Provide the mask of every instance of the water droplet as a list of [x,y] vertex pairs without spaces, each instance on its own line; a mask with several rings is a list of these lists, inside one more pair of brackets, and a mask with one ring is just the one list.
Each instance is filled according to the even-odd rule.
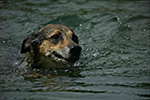
[[65,72],[68,72],[68,69],[66,69]]
[[127,24],[124,24],[125,27],[131,27]]
[[128,40],[131,38],[127,37],[125,38]]
[[126,36],[125,35],[125,39],[130,40],[130,37]]
[[122,51],[119,53],[123,54],[125,52]]
[[79,24],[79,26],[82,26],[82,24]]
[[120,18],[118,16],[116,17],[119,22],[120,20]]
[[95,53],[91,55],[95,56],[93,57],[96,57],[98,55]]
[[121,24],[122,24],[122,22],[118,22]]
[[3,44],[7,43],[5,42],[7,41],[2,41]]
[[149,51],[150,50],[146,50],[145,53],[148,53]]
[[57,72],[58,71],[54,70],[54,73],[57,74]]
[[20,64],[19,63],[19,61],[17,61],[13,64],[16,65]]
[[142,31],[146,31],[146,29],[142,29]]
[[95,57],[99,56],[98,55],[97,51],[96,53],[91,54]]

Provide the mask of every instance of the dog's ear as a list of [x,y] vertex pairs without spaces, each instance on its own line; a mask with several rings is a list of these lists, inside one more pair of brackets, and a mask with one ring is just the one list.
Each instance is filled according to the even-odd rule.
[[30,47],[32,43],[32,42],[38,35],[38,33],[35,33],[28,35],[28,37],[24,39],[22,45],[21,49],[21,53],[25,53],[30,51]]

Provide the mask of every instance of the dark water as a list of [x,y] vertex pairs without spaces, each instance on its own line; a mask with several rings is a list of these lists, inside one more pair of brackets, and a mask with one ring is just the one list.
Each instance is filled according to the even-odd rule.
[[[74,1],[64,0],[27,0],[0,0],[0,100],[146,100],[150,99],[150,28],[150,1],[124,1],[126,0],[118,1],[102,1],[78,0]],[[37,77],[22,77],[16,73],[17,65],[22,59],[24,55],[20,55],[20,51],[22,40],[29,34],[38,30],[45,25],[50,23],[55,24],[63,24],[73,29],[78,36],[83,49],[81,59],[75,64],[75,68],[72,72],[70,69],[56,71],[54,75],[45,75]]]

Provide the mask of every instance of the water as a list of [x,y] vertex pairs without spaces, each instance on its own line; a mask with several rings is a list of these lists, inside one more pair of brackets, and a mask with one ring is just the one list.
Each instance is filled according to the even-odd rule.
[[[10,0],[6,1],[1,0],[0,3],[0,100],[146,100],[150,99],[150,59],[150,1],[100,1],[78,0],[74,1],[64,0],[45,0],[41,1],[37,0]],[[75,65],[75,69],[63,69],[50,71],[48,70],[41,73],[47,73],[43,76],[37,75],[31,75],[24,77],[17,73],[16,70],[19,62],[23,59],[23,55],[20,54],[20,50],[22,41],[27,35],[38,30],[44,26],[51,23],[54,24],[63,24],[73,29],[78,36],[83,49],[81,58]]]

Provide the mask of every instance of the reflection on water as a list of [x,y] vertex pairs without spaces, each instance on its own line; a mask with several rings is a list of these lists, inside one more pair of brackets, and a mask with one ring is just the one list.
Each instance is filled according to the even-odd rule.
[[[150,55],[150,36],[149,32],[150,18],[150,1],[97,1],[81,0],[77,1],[59,0],[56,1],[52,0],[37,1],[33,0],[27,1],[24,0],[20,1],[4,1],[0,1],[0,72],[0,99],[3,100],[49,100],[96,100],[102,99],[103,100],[132,100],[150,99],[150,83],[149,79],[150,73],[149,63]],[[26,70],[18,73],[17,68],[23,57],[20,53],[20,49],[22,41],[26,36],[38,30],[44,26],[51,23],[56,24],[63,24],[73,29],[78,36],[83,49],[81,59],[76,63],[74,68],[64,69],[55,69],[51,70],[33,69]]]

